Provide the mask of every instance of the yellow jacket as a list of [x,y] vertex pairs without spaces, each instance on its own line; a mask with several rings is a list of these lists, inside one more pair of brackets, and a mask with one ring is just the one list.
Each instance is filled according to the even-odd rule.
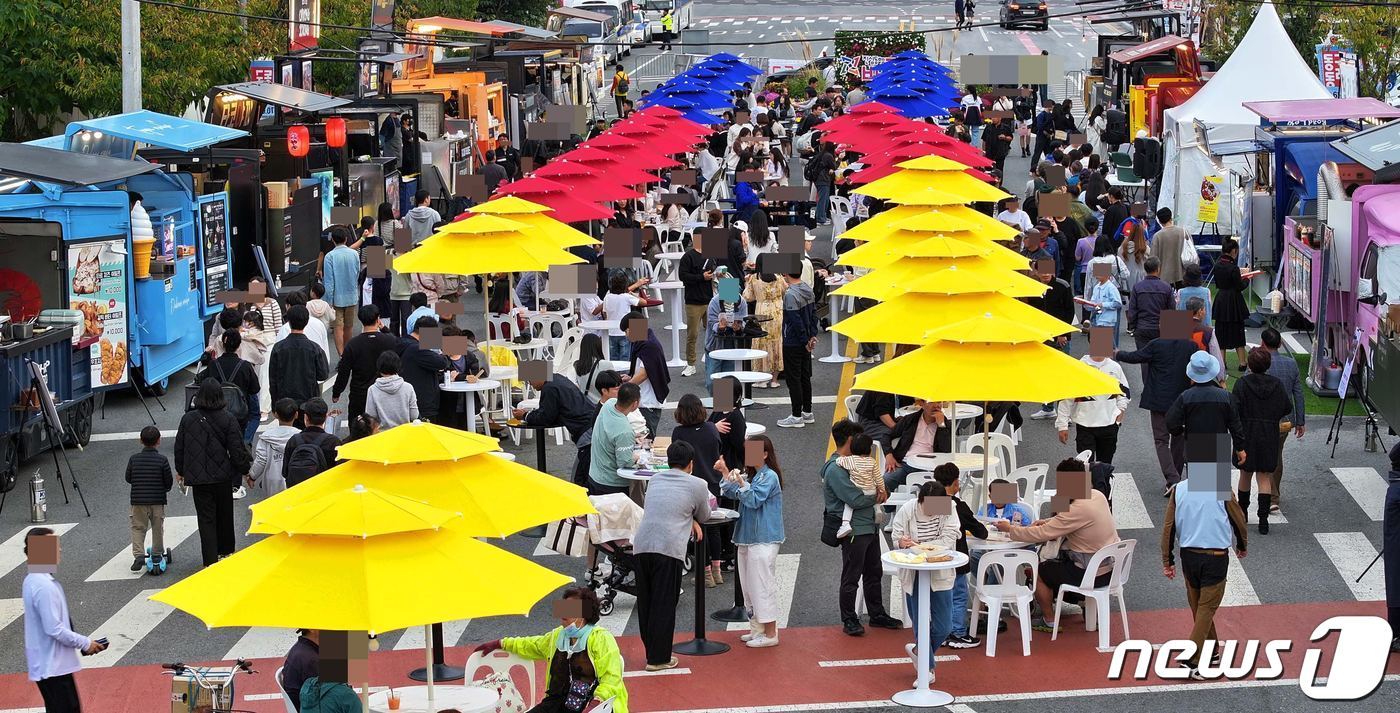
[[[599,683],[594,696],[602,702],[612,698],[614,713],[628,713],[628,697],[622,678],[624,663],[614,636],[606,629],[595,626],[589,634],[586,649]],[[543,635],[530,637],[510,637],[501,639],[501,648],[523,658],[549,661],[557,651],[557,641],[563,630],[562,625]],[[550,673],[547,667],[545,682],[546,691],[550,682]]]

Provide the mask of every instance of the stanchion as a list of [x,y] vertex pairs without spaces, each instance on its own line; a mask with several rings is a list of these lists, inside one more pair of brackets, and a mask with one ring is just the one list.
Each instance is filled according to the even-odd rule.
[[734,587],[733,607],[719,610],[711,614],[711,618],[717,621],[728,622],[745,622],[749,621],[742,585],[740,570],[737,565],[733,571]]
[[[705,598],[704,564],[707,560],[705,540],[694,541],[693,569],[695,576],[695,604],[694,615],[695,627],[695,639],[674,645],[673,652],[684,655],[705,656],[721,654],[730,650],[730,645],[721,642],[711,641],[706,638]],[[705,523],[705,537],[712,536],[711,523]]]

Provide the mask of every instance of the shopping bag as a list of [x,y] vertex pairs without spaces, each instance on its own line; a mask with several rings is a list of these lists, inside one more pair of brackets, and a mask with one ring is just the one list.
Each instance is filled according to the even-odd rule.
[[549,523],[546,527],[544,542],[546,548],[558,554],[574,557],[584,557],[587,552],[588,541],[586,527],[573,519],[565,519]]

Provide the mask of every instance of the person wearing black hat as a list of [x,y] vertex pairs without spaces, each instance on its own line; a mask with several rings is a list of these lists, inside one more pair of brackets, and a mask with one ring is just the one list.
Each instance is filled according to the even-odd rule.
[[1383,514],[1383,535],[1384,577],[1388,617],[1393,637],[1391,647],[1392,652],[1400,651],[1400,443],[1397,443],[1389,453],[1390,467],[1387,477],[1388,487]]

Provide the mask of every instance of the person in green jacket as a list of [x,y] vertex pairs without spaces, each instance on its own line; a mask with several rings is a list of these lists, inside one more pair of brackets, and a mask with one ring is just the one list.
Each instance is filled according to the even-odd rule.
[[614,713],[628,713],[628,697],[623,681],[624,664],[617,642],[611,632],[596,625],[601,616],[599,601],[595,593],[585,586],[566,589],[561,600],[553,605],[562,625],[543,635],[530,637],[510,637],[482,643],[476,650],[484,654],[500,649],[530,660],[548,660],[545,698],[527,713],[559,713],[580,709],[566,707],[566,700],[592,688],[590,700],[582,710],[586,710],[601,702],[610,701]]
[[319,637],[319,676],[306,679],[300,690],[300,713],[357,713],[363,710],[362,703],[354,688],[354,684],[366,685],[368,677],[367,663],[368,649],[368,637],[365,631],[352,632],[322,630]]
[[829,533],[834,536],[846,505],[852,508],[850,523],[853,533],[843,538],[834,538],[841,550],[842,560],[838,602],[845,635],[864,636],[865,629],[856,613],[855,604],[858,586],[863,588],[868,614],[868,623],[875,628],[901,629],[903,623],[887,614],[882,593],[883,574],[879,544],[880,533],[875,518],[874,508],[883,502],[887,495],[867,495],[851,481],[850,473],[837,462],[837,456],[851,456],[850,440],[853,436],[863,431],[861,426],[845,418],[832,425],[831,435],[837,450],[822,467],[824,510],[824,538]]

